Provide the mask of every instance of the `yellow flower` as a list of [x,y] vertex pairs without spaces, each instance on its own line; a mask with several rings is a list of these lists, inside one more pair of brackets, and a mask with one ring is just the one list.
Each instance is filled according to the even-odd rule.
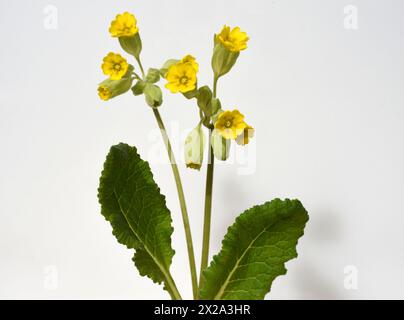
[[133,14],[126,12],[125,13],[117,15],[115,20],[112,21],[109,31],[113,38],[114,37],[130,37],[136,35],[138,32],[137,21]]
[[197,72],[199,71],[199,67],[198,63],[197,63],[195,58],[192,55],[188,55],[184,57],[181,61],[183,63],[188,63],[192,65],[192,66],[195,70]]
[[105,86],[101,85],[98,88],[98,94],[99,96],[102,100],[106,101],[110,99],[112,94],[111,93],[109,89]]
[[237,144],[242,145],[242,146],[247,145],[250,141],[250,139],[254,137],[255,131],[252,126],[247,125],[247,126],[243,131],[236,139]]
[[247,124],[244,121],[244,116],[237,110],[232,111],[226,111],[220,114],[215,124],[215,128],[220,135],[226,139],[235,139],[247,128]]
[[166,76],[165,76],[168,82],[165,86],[168,89],[173,93],[179,93],[177,92],[185,93],[194,90],[196,87],[197,78],[196,77],[197,71],[194,66],[196,62],[191,63],[191,62],[180,62],[173,65],[168,69]]
[[225,25],[222,30],[221,33],[216,35],[216,40],[220,42],[229,50],[233,52],[239,52],[246,49],[247,47],[247,43],[249,39],[248,35],[244,32],[241,31],[239,27],[236,27],[231,30],[230,27]]
[[117,54],[115,54],[111,52],[103,59],[102,70],[105,75],[109,75],[111,80],[119,80],[127,73],[129,65],[128,64],[126,60],[121,55]]

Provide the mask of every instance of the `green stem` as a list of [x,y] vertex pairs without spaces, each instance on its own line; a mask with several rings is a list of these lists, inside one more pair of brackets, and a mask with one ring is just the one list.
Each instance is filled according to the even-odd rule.
[[214,82],[213,87],[213,97],[216,98],[217,96],[217,86],[218,80],[219,78],[215,76],[214,79],[213,84]]
[[186,205],[184,193],[182,184],[177,164],[176,163],[172,149],[172,147],[163,122],[159,112],[157,109],[152,109],[163,137],[164,142],[166,146],[177,188],[178,194],[182,215],[183,222],[186,238],[191,275],[193,294],[194,299],[198,299],[198,286],[196,268],[195,260],[192,237]]
[[[214,169],[214,159],[213,150],[210,145],[207,169],[206,185],[205,196],[204,223],[203,232],[203,239],[202,254],[200,274],[199,286],[200,288],[204,285],[204,280],[203,271],[208,267],[209,254],[210,240],[211,220],[212,198],[213,183]],[[210,142],[212,133],[212,129],[210,129],[209,136],[209,146]]]
[[132,72],[132,73],[135,77],[137,80],[141,80],[142,79],[136,72]]
[[140,57],[135,57],[138,64],[140,68],[143,78],[145,78],[145,74],[144,69],[141,62]]
[[[203,272],[208,266],[209,258],[210,238],[211,222],[212,200],[213,183],[214,171],[214,158],[213,149],[211,145],[211,140],[213,128],[211,128],[209,132],[209,152],[207,170],[206,182],[205,197],[204,220],[203,238],[202,253],[199,286],[200,289],[204,284],[205,278],[204,280]],[[217,89],[218,77],[214,75],[213,88],[213,97],[216,98],[217,96]]]

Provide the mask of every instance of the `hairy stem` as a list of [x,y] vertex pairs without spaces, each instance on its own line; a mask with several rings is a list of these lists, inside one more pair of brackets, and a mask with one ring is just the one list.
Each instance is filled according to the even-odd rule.
[[195,260],[192,237],[191,232],[187,210],[183,188],[178,168],[172,149],[172,147],[159,111],[156,109],[152,109],[161,132],[167,150],[171,165],[176,184],[182,215],[183,222],[186,238],[188,254],[191,275],[193,295],[194,299],[198,299],[198,286],[196,268]]

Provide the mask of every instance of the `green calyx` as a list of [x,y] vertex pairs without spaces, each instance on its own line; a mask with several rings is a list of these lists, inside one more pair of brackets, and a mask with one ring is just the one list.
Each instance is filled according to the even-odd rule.
[[202,165],[204,153],[205,143],[205,136],[200,123],[196,128],[192,130],[185,140],[185,149],[184,147],[185,155],[185,161],[187,167],[193,169],[200,170]]
[[121,37],[119,38],[119,42],[123,50],[132,55],[137,59],[139,59],[141,51],[142,51],[142,42],[139,33],[137,33],[133,36],[127,37]]
[[228,73],[232,68],[236,62],[240,54],[239,52],[232,52],[226,48],[220,43],[217,43],[214,48],[212,60],[212,68],[214,72],[216,79]]
[[217,131],[218,130],[213,130],[211,137],[211,144],[215,158],[221,161],[226,161],[229,157],[230,154],[231,140],[228,140],[221,136]]
[[162,92],[160,88],[156,85],[150,83],[146,83],[146,84],[143,91],[145,96],[146,102],[150,107],[156,108],[162,105],[163,100],[162,97]]
[[123,78],[119,80],[115,80],[107,79],[102,82],[99,84],[99,88],[102,88],[106,90],[110,93],[110,95],[108,99],[111,99],[115,97],[123,94],[130,90],[133,80],[131,74],[135,68],[131,65],[130,64],[127,72]]

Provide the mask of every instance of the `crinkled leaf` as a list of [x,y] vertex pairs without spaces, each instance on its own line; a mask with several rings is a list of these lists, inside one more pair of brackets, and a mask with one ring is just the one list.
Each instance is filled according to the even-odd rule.
[[171,244],[171,236],[173,231],[170,212],[166,206],[165,198],[154,181],[149,165],[140,158],[135,147],[131,147],[125,144],[120,144],[112,147],[107,157],[101,177],[98,196],[101,207],[101,213],[112,225],[113,233],[119,242],[129,248],[136,250],[134,261],[141,275],[147,276],[157,283],[167,282],[170,267],[174,253]]
[[298,200],[284,200],[276,199],[263,205],[254,207],[246,211],[237,218],[235,223],[230,227],[223,241],[221,252],[213,258],[211,265],[204,272],[204,284],[201,290],[201,299],[236,300],[262,300],[270,290],[273,281],[277,276],[286,274],[285,262],[297,257],[296,246],[299,238],[303,235],[308,216],[307,212]]

